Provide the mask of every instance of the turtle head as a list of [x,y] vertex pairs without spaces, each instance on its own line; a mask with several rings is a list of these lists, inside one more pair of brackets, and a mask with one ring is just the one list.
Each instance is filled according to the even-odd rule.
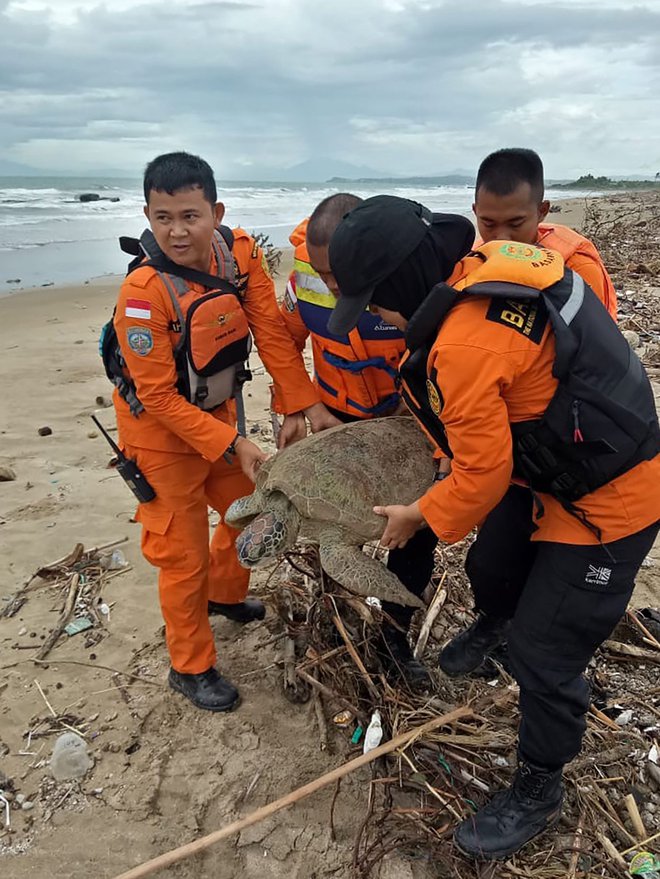
[[279,492],[273,492],[266,497],[260,512],[251,519],[239,536],[236,542],[238,558],[241,565],[248,568],[255,567],[274,558],[294,545],[297,538],[301,522],[300,514],[285,495]]

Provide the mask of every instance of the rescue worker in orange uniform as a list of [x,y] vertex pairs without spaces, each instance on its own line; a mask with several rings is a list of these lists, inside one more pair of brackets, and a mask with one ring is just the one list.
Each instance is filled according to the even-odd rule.
[[[224,214],[210,166],[200,158],[181,152],[159,156],[148,165],[144,174],[145,214],[163,258],[185,270],[216,276],[228,271],[235,282],[232,310],[201,321],[198,340],[192,328],[194,310],[207,295],[214,302],[207,284],[188,282],[182,291],[172,291],[168,277],[149,263],[131,272],[122,284],[113,321],[132,395],[113,394],[120,439],[126,455],[134,460],[156,493],[156,499],[139,505],[136,517],[142,526],[142,548],[145,558],[159,569],[159,593],[171,663],[169,684],[200,708],[217,711],[232,709],[240,701],[236,687],[216,670],[216,649],[208,614],[220,614],[241,624],[264,618],[265,609],[257,598],[247,598],[249,573],[238,564],[234,544],[237,531],[219,523],[209,544],[208,506],[222,515],[236,498],[251,493],[257,468],[267,455],[237,431],[235,401],[231,397],[209,411],[202,400],[191,401],[181,387],[182,378],[175,355],[184,335],[193,357],[197,345],[206,344],[209,332],[220,338],[246,319],[265,365],[274,380],[277,402],[285,414],[318,406],[318,398],[280,316],[271,279],[261,249],[243,229],[234,229],[231,254],[217,231]],[[211,376],[205,392],[213,389]]]
[[[325,414],[318,414],[311,428],[314,432],[344,423],[407,411],[402,403],[398,387],[398,365],[405,348],[403,333],[366,310],[350,333],[338,336],[328,332],[328,321],[338,294],[338,286],[329,266],[328,247],[331,236],[344,215],[361,203],[362,198],[346,193],[337,193],[326,198],[315,208],[309,219],[301,222],[289,238],[295,247],[293,271],[290,275],[281,308],[283,319],[299,351],[311,340],[315,382]],[[430,685],[430,678],[424,665],[413,656],[406,634],[414,609],[387,602],[383,609],[400,627],[385,622],[382,627],[381,658],[395,675],[402,674],[408,683],[418,688]],[[392,550],[388,555],[387,566],[413,594],[420,596],[429,582],[433,571],[436,539],[430,528],[418,532],[404,548]],[[305,418],[302,414],[285,419],[278,443],[283,448],[306,434]]]
[[544,171],[541,159],[534,151],[522,148],[505,148],[492,153],[484,159],[478,170],[473,208],[481,240],[484,244],[494,240],[510,240],[523,243],[539,245],[560,252],[566,266],[579,274],[601,300],[613,319],[617,319],[617,301],[614,286],[597,249],[591,241],[569,227],[545,221],[550,209],[550,202],[544,198]]
[[[579,274],[600,299],[613,319],[617,316],[616,292],[595,244],[568,227],[544,222],[551,204],[544,197],[544,170],[540,157],[531,149],[509,148],[496,151],[485,158],[478,170],[473,208],[482,242],[508,240],[545,247],[561,253],[566,266]],[[443,651],[440,658],[440,669],[452,676],[474,672],[482,666],[488,655],[499,650],[499,658],[503,661],[507,626],[514,602],[536,552],[536,545],[531,540],[533,498],[528,488],[514,483],[480,529],[466,559],[466,568],[474,594],[477,616],[474,624]],[[513,522],[517,527],[506,527]]]
[[[510,665],[520,689],[519,765],[511,785],[456,828],[455,841],[461,852],[480,859],[505,859],[559,819],[563,800],[562,768],[579,753],[591,691],[583,675],[590,659],[625,611],[639,567],[655,541],[660,525],[660,429],[648,376],[598,298],[576,273],[566,269],[561,254],[532,245],[492,240],[469,254],[449,237],[435,242],[423,220],[430,212],[413,202],[381,196],[365,201],[340,223],[330,244],[330,262],[342,292],[329,324],[334,332],[348,332],[366,306],[405,332],[408,351],[401,365],[404,398],[422,426],[452,459],[452,470],[413,504],[374,508],[388,520],[381,541],[387,547],[403,546],[419,528],[430,526],[441,541],[454,544],[490,515],[508,490],[512,476],[527,480],[536,497],[529,512],[536,550],[515,593],[500,596],[494,580],[492,602],[507,604]],[[446,262],[461,260],[453,272],[447,268],[430,280],[438,265],[440,252]],[[501,523],[502,531],[520,526],[514,521]],[[397,238],[399,249],[393,253],[389,243]]]

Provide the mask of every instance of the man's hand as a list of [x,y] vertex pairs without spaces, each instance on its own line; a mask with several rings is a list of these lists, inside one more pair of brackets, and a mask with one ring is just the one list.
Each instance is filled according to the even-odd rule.
[[282,449],[304,438],[307,434],[307,428],[304,414],[301,412],[285,416],[278,435],[277,448]]
[[383,548],[390,549],[403,548],[411,537],[419,530],[427,525],[420,512],[418,503],[416,502],[408,506],[402,505],[374,506],[373,512],[388,519],[387,525],[380,539],[380,544]]
[[269,458],[268,454],[262,450],[255,444],[244,437],[240,436],[235,440],[234,446],[236,453],[236,457],[244,473],[252,482],[256,482],[256,476],[260,466]]
[[317,433],[330,428],[341,425],[343,422],[332,414],[323,403],[319,402],[304,410],[304,413],[310,422],[312,433]]

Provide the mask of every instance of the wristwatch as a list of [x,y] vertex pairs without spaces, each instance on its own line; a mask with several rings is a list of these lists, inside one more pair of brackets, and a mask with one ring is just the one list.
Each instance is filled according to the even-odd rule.
[[234,438],[224,453],[232,456],[236,456],[236,443],[241,436],[241,434],[237,432]]

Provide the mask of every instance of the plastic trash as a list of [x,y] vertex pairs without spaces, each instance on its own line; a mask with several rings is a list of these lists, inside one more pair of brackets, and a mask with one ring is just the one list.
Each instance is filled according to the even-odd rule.
[[363,746],[363,753],[365,754],[379,746],[383,736],[383,731],[381,723],[381,713],[377,710],[373,712],[369,725],[366,730]]
[[382,611],[382,604],[379,598],[375,596],[368,596],[365,601],[368,606],[375,608]]
[[93,627],[92,621],[86,617],[78,617],[66,626],[64,630],[67,635],[71,636],[87,630]]
[[644,851],[636,854],[633,858],[629,866],[629,872],[631,876],[642,876],[646,879],[660,879],[660,860],[650,852]]
[[56,741],[50,763],[51,773],[57,781],[62,781],[81,778],[93,767],[93,761],[88,752],[87,744],[83,738],[74,732],[68,732],[59,736]]
[[110,554],[109,554],[102,559],[101,563],[105,570],[112,571],[121,569],[128,566],[128,564],[122,550],[116,549]]

